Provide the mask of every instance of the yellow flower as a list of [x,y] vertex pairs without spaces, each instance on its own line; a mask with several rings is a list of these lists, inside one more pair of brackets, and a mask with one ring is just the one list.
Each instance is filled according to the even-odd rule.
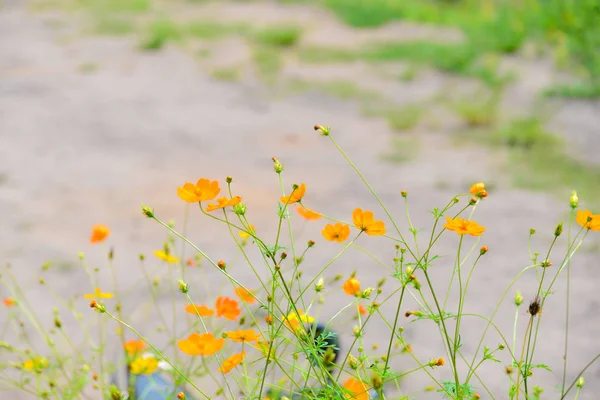
[[350,233],[350,228],[347,224],[337,223],[334,225],[328,223],[322,231],[322,234],[325,239],[329,241],[343,242],[347,239]]
[[230,357],[223,361],[222,366],[218,368],[218,372],[227,373],[228,373],[242,362],[246,354],[246,352],[241,352],[243,353],[236,354]]
[[484,234],[485,228],[484,226],[480,226],[476,221],[470,221],[457,217],[453,219],[446,215],[446,221],[448,221],[444,225],[447,229],[456,232],[460,236],[465,234],[469,234],[473,236],[480,236]]
[[306,189],[306,185],[303,183],[295,189],[293,191],[289,196],[282,196],[280,199],[282,203],[286,204],[290,204],[295,203],[301,201],[301,200],[305,193]]
[[479,182],[472,185],[469,191],[469,193],[475,196],[479,195],[480,193],[485,192],[485,185],[483,182]]
[[368,400],[370,397],[368,392],[370,388],[362,382],[351,377],[344,383],[342,387],[348,391],[347,396],[346,394],[347,399],[358,400]]
[[175,264],[179,262],[179,258],[174,256],[173,255],[162,250],[154,250],[153,253],[156,257],[170,264]]
[[202,177],[195,185],[191,183],[187,182],[181,187],[177,189],[178,196],[185,202],[193,203],[203,201],[212,200],[219,194],[220,190],[218,181],[211,181]]
[[92,294],[84,294],[83,298],[88,299],[109,299],[113,297],[113,294],[108,292],[102,292],[100,288],[95,288],[94,293]]
[[233,341],[238,342],[250,342],[258,340],[260,338],[260,334],[259,334],[252,329],[247,330],[239,330],[226,332],[227,337]]
[[242,231],[238,232],[238,234],[242,239],[246,239],[251,236],[250,233],[254,234],[255,236],[256,231],[254,225],[251,224],[246,228],[248,232],[244,231]]
[[110,232],[110,230],[106,225],[102,224],[97,224],[92,227],[92,233],[90,237],[90,243],[94,244],[95,243],[99,243],[103,241],[109,236]]
[[375,220],[372,212],[367,210],[363,212],[361,208],[356,208],[353,213],[353,222],[356,227],[367,234],[371,236],[384,235],[386,231],[383,221],[379,220]]
[[289,313],[284,319],[285,324],[291,329],[295,331],[300,325],[300,321],[304,323],[313,323],[315,320],[315,318],[309,315],[305,314],[303,310],[297,309],[298,315],[294,312]]
[[350,277],[343,285],[343,289],[345,293],[349,295],[354,296],[358,295],[360,292],[360,281],[354,277]]
[[296,209],[299,215],[303,217],[304,219],[309,220],[316,220],[321,219],[322,215],[307,208],[301,207],[303,206],[298,206]]
[[131,373],[136,375],[143,374],[147,375],[151,374],[157,370],[158,366],[158,360],[153,357],[138,357],[132,361],[130,367]]
[[593,215],[590,210],[578,210],[576,217],[576,221],[583,227],[587,229],[596,231],[600,231],[600,214]]
[[38,371],[42,369],[47,367],[49,364],[48,360],[42,357],[37,357],[24,361],[23,363],[23,367],[25,370],[32,371]]
[[229,199],[225,197],[218,198],[216,204],[210,204],[208,205],[206,210],[207,212],[211,212],[215,210],[220,209],[227,207],[232,206],[239,204],[242,198],[240,196],[236,196],[230,199]]

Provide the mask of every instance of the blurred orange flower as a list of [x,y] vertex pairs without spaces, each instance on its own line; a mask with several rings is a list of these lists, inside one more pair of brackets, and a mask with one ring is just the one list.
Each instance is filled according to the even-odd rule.
[[368,313],[367,309],[362,304],[358,304],[357,306],[357,310],[362,316],[366,316]]
[[224,346],[224,338],[215,339],[214,335],[211,333],[205,333],[203,334],[191,333],[187,339],[178,340],[178,348],[183,352],[189,355],[211,355],[219,351]]
[[321,219],[322,215],[314,211],[307,208],[301,207],[303,206],[298,206],[296,209],[299,215],[303,217],[304,219],[309,220],[316,220]]
[[256,301],[255,297],[251,294],[253,293],[242,287],[237,287],[235,290],[235,294],[244,302],[250,304],[256,302]]
[[479,182],[472,185],[469,191],[469,193],[475,196],[477,196],[485,192],[487,195],[487,193],[485,190],[485,185],[483,182]]
[[245,239],[251,236],[250,233],[255,234],[256,232],[254,225],[251,224],[247,227],[246,228],[248,232],[244,231],[242,231],[238,232],[238,235],[243,239]]
[[198,315],[198,314],[202,317],[206,317],[211,316],[214,314],[214,310],[211,309],[204,305],[191,304],[187,304],[185,307],[185,311],[190,314],[194,315]]
[[362,382],[351,377],[344,383],[342,387],[348,391],[347,398],[354,400],[368,400],[370,397],[368,392],[370,388]]
[[246,352],[242,352],[234,355],[224,360],[221,367],[218,368],[218,372],[227,373],[228,373],[242,362],[246,354]]
[[102,242],[108,237],[110,233],[110,229],[106,225],[102,224],[97,224],[92,227],[92,233],[90,237],[90,243],[95,244],[93,243],[98,243]]
[[153,253],[156,257],[170,264],[175,264],[179,262],[179,258],[174,256],[173,255],[162,250],[154,250]]
[[247,330],[239,330],[226,332],[227,337],[233,341],[238,342],[250,342],[258,340],[260,338],[260,334],[259,334],[252,329]]
[[217,317],[223,317],[230,320],[236,320],[241,313],[241,311],[236,300],[221,296],[217,298],[216,303],[216,309]]
[[306,189],[306,185],[303,183],[295,189],[293,191],[289,196],[282,196],[280,199],[282,203],[287,204],[292,204],[301,201],[305,193]]
[[216,204],[209,204],[206,209],[207,212],[211,212],[215,210],[220,209],[227,207],[232,206],[239,204],[242,199],[240,196],[236,196],[230,199],[229,199],[225,197],[218,198]]
[[88,299],[109,299],[113,297],[113,294],[108,292],[102,292],[100,288],[95,288],[94,293],[92,294],[84,294],[83,298]]
[[128,356],[133,357],[144,349],[146,348],[146,344],[143,340],[139,339],[141,340],[130,340],[126,342],[125,341],[124,347],[126,352]]
[[444,225],[447,229],[455,232],[461,236],[465,234],[469,234],[473,236],[480,236],[484,234],[485,228],[484,226],[480,226],[476,221],[470,221],[457,217],[453,219],[446,215],[446,221],[448,221]]
[[350,277],[343,285],[343,289],[346,294],[353,296],[358,295],[360,292],[360,281],[354,277]]
[[371,236],[384,235],[386,232],[385,226],[383,221],[379,220],[375,220],[372,212],[367,210],[363,212],[361,208],[356,208],[353,212],[353,222],[356,227],[367,234]]
[[600,214],[593,215],[590,210],[578,210],[576,217],[576,221],[583,227],[589,230],[600,231]]
[[3,298],[3,304],[7,307],[14,306],[16,303],[14,299],[12,298]]
[[337,223],[334,225],[328,223],[322,231],[322,234],[325,239],[329,241],[343,242],[347,239],[350,233],[350,228],[347,224]]
[[203,201],[212,200],[219,194],[220,190],[218,181],[211,181],[202,177],[195,185],[191,183],[187,182],[181,187],[177,189],[178,196],[185,202],[193,203]]

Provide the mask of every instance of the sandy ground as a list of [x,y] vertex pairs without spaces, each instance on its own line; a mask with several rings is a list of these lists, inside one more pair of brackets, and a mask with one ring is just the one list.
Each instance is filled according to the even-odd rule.
[[[107,249],[113,246],[120,285],[126,288],[140,279],[138,255],[161,247],[167,231],[139,214],[140,203],[152,204],[160,218],[183,221],[186,208],[177,197],[175,187],[203,176],[218,179],[234,175],[234,191],[248,203],[248,217],[262,235],[272,239],[276,231],[276,206],[279,190],[270,157],[277,156],[285,165],[285,183],[307,182],[306,205],[328,215],[348,221],[354,207],[369,208],[383,218],[383,211],[331,143],[311,129],[315,123],[331,125],[335,136],[397,218],[404,235],[409,235],[399,191],[409,190],[412,222],[425,230],[419,237],[425,242],[431,226],[430,209],[443,206],[455,193],[464,192],[474,181],[494,182],[495,188],[476,211],[476,219],[488,228],[481,242],[491,248],[474,273],[465,312],[490,315],[498,299],[515,276],[529,263],[526,244],[529,227],[537,227],[533,249],[545,253],[556,222],[568,218],[567,197],[561,202],[548,195],[510,188],[493,155],[483,148],[453,147],[447,131],[419,128],[420,152],[416,160],[401,165],[381,162],[394,136],[383,120],[361,118],[357,105],[313,92],[276,99],[259,82],[223,83],[211,79],[188,54],[172,46],[156,53],[135,52],[130,39],[87,38],[60,44],[42,17],[27,13],[20,1],[6,2],[0,14],[0,216],[0,258],[22,282],[31,302],[48,312],[55,303],[37,283],[40,265],[51,259],[54,267],[43,276],[54,290],[64,296],[78,296],[90,290],[89,280],[78,265],[76,251],[84,251],[91,266],[100,266],[102,287],[111,288],[110,275],[104,266]],[[598,303],[595,293],[599,276],[596,251],[581,251],[575,258],[572,285],[571,335],[568,382],[599,350],[597,343],[600,325],[594,314]],[[548,396],[556,399],[556,385],[560,383],[564,332],[564,280],[560,281],[544,310],[535,361],[549,365],[554,372],[536,370],[532,382],[545,388]],[[225,228],[190,210],[188,237],[213,258],[231,261],[229,272],[252,287],[253,275],[237,254]],[[573,138],[588,149],[598,144],[595,104],[581,102],[561,107],[554,123],[572,128]],[[323,222],[309,223],[293,218],[298,246],[312,238],[318,242],[302,266],[306,282],[341,248],[320,238]],[[374,285],[382,276],[388,276],[385,294],[398,287],[387,271],[356,249],[343,255],[325,275],[348,274],[354,269],[365,286]],[[402,318],[406,338],[422,361],[444,355],[435,324],[425,321],[414,323]],[[497,325],[510,336],[515,311],[510,304],[515,289],[521,290],[527,304],[537,290],[534,271],[528,271],[514,286],[496,318]],[[442,238],[435,253],[441,257],[431,269],[435,285],[443,291],[451,274],[457,237],[449,233]],[[500,354],[501,363],[486,363],[479,372],[496,398],[504,398],[509,385],[504,369],[508,354]],[[124,313],[150,336],[160,322],[134,305],[148,292],[139,286],[129,294],[134,303]],[[198,301],[218,295],[222,280],[212,269],[196,277],[194,270],[188,270],[186,279],[199,284]],[[462,338],[464,354],[471,355],[483,328],[481,321],[466,319]],[[336,287],[318,311],[319,319],[326,320],[349,302]],[[394,244],[384,239],[361,237],[358,244],[378,253],[390,265]],[[91,224],[108,223],[113,232],[107,245],[92,247],[87,243]],[[599,387],[600,366],[594,365],[585,373],[587,384],[580,398],[594,399]],[[380,321],[366,329],[367,343],[385,344],[390,330]],[[342,334],[343,344],[348,344],[352,328],[349,311],[332,323]],[[426,374],[416,374],[402,382],[405,393],[422,389],[428,382]],[[80,74],[78,67],[91,59],[101,60],[101,67],[93,74]],[[556,267],[561,261],[567,241],[563,236],[551,257]],[[414,363],[401,355],[392,364],[399,371],[410,369]],[[519,314],[518,338],[524,333],[527,317],[524,307]],[[431,372],[442,379],[450,379],[449,367]],[[390,319],[395,307],[392,301],[381,308]],[[490,334],[484,343],[493,348],[500,339]],[[418,307],[410,298],[402,311]],[[438,394],[417,394],[416,398],[439,398]],[[598,236],[589,238],[588,248],[598,244]],[[84,303],[75,308],[89,314]],[[255,262],[260,258],[255,250],[250,252]],[[476,382],[483,399],[488,397]]]

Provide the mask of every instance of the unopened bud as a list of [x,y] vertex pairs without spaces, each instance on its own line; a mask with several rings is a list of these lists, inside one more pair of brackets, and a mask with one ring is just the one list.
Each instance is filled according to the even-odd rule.
[[562,222],[558,224],[555,229],[554,234],[557,237],[561,235],[563,231],[563,226]]
[[579,199],[575,190],[573,190],[570,199],[570,205],[573,209],[578,207]]
[[246,204],[242,203],[238,203],[233,206],[233,210],[236,215],[243,216],[246,214],[247,207]]
[[311,248],[312,247],[315,245],[315,241],[313,240],[309,240],[307,244],[307,247]]
[[577,381],[576,385],[578,388],[582,388],[585,384],[585,380],[583,376],[580,376]]
[[233,177],[231,176],[227,176],[225,180],[226,180],[227,183],[231,183],[233,181]]
[[187,398],[185,393],[181,392],[180,392],[178,393],[177,394],[177,399],[180,400],[186,400],[186,398]]
[[534,235],[536,232],[535,228],[530,228],[529,233],[531,234],[529,235]]
[[519,293],[521,292],[517,291],[514,298],[514,303],[515,301],[516,306],[520,306],[523,302],[523,296]]
[[407,196],[407,192],[406,190],[402,190],[401,192],[401,196],[404,198],[408,197]]
[[226,264],[223,260],[219,260],[217,264],[218,268],[222,269],[220,270],[225,270],[226,268]]
[[273,167],[275,172],[279,174],[283,171],[284,167],[282,163],[280,163],[278,159],[275,157],[272,158],[272,159],[274,163]]
[[314,128],[315,131],[320,131],[321,135],[324,136],[329,136],[330,134],[330,129],[327,127],[326,127],[319,125],[315,125]]
[[481,247],[480,251],[480,255],[483,255],[487,253],[489,249],[488,250],[488,246],[485,246],[485,245]]
[[381,377],[377,372],[373,371],[372,373],[371,382],[373,388],[377,391],[379,391],[383,386],[383,381]]
[[321,292],[323,290],[324,284],[324,280],[322,277],[316,282],[315,287],[316,292]]
[[188,293],[189,289],[189,285],[185,282],[183,280],[179,280],[179,288],[180,292],[184,293],[184,294]]
[[154,211],[150,206],[146,205],[142,205],[141,208],[143,215],[144,215],[149,218],[154,218]]
[[359,366],[360,365],[359,361],[356,357],[351,354],[349,354],[348,357],[348,363],[351,369],[352,369],[356,370]]

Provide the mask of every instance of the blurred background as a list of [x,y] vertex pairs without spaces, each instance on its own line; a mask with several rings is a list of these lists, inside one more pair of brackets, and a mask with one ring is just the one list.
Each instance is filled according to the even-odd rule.
[[[270,158],[276,156],[284,163],[286,184],[307,182],[307,206],[334,217],[348,216],[357,205],[383,213],[332,145],[312,130],[313,124],[326,124],[385,201],[397,207],[398,218],[404,218],[399,191],[408,190],[416,226],[430,227],[429,209],[443,206],[454,194],[466,192],[472,183],[485,180],[491,196],[483,202],[478,221],[487,227],[486,244],[492,249],[470,295],[479,300],[471,311],[489,315],[506,286],[529,261],[526,244],[529,228],[537,227],[538,252],[546,251],[556,222],[568,219],[570,190],[577,189],[584,209],[600,210],[600,7],[598,0],[163,0],[0,0],[0,262],[9,263],[29,294],[43,303],[46,295],[37,292],[40,267],[49,260],[53,267],[44,275],[62,291],[77,296],[89,291],[85,275],[78,270],[77,251],[84,251],[92,264],[103,262],[107,249],[88,245],[90,225],[103,222],[112,228],[111,242],[124,285],[135,281],[138,254],[161,248],[166,231],[142,218],[138,205],[148,202],[164,220],[182,221],[189,214],[188,236],[202,248],[212,249],[215,259],[224,259],[231,246],[224,230],[209,224],[196,213],[188,213],[176,194],[176,187],[202,177],[221,180],[233,174],[236,191],[248,203],[250,219],[265,235],[274,233],[278,187]],[[600,324],[589,312],[599,305],[595,292],[600,241],[592,235],[582,248],[573,284],[579,303],[571,318],[574,331],[572,379],[599,349]],[[558,369],[539,376],[550,394],[561,378],[564,297],[555,296],[554,313],[545,313],[547,339],[540,344],[546,363]],[[330,272],[347,274],[356,268],[368,286],[379,280],[351,256]],[[442,350],[432,329],[407,333],[417,346]],[[501,364],[488,370],[492,393],[505,393],[508,384]],[[316,273],[336,249],[326,242],[306,271]],[[320,238],[321,225],[301,226],[300,239]],[[600,367],[590,368],[588,399],[593,399]],[[535,274],[520,287],[527,302],[535,291]],[[330,316],[348,299],[324,307],[323,313]],[[504,321],[510,330],[514,310],[508,306]],[[450,258],[456,243],[449,240],[445,249]],[[388,245],[382,245],[383,257],[393,257]],[[374,332],[375,340],[385,341],[386,332]],[[422,381],[406,383],[417,390]]]

